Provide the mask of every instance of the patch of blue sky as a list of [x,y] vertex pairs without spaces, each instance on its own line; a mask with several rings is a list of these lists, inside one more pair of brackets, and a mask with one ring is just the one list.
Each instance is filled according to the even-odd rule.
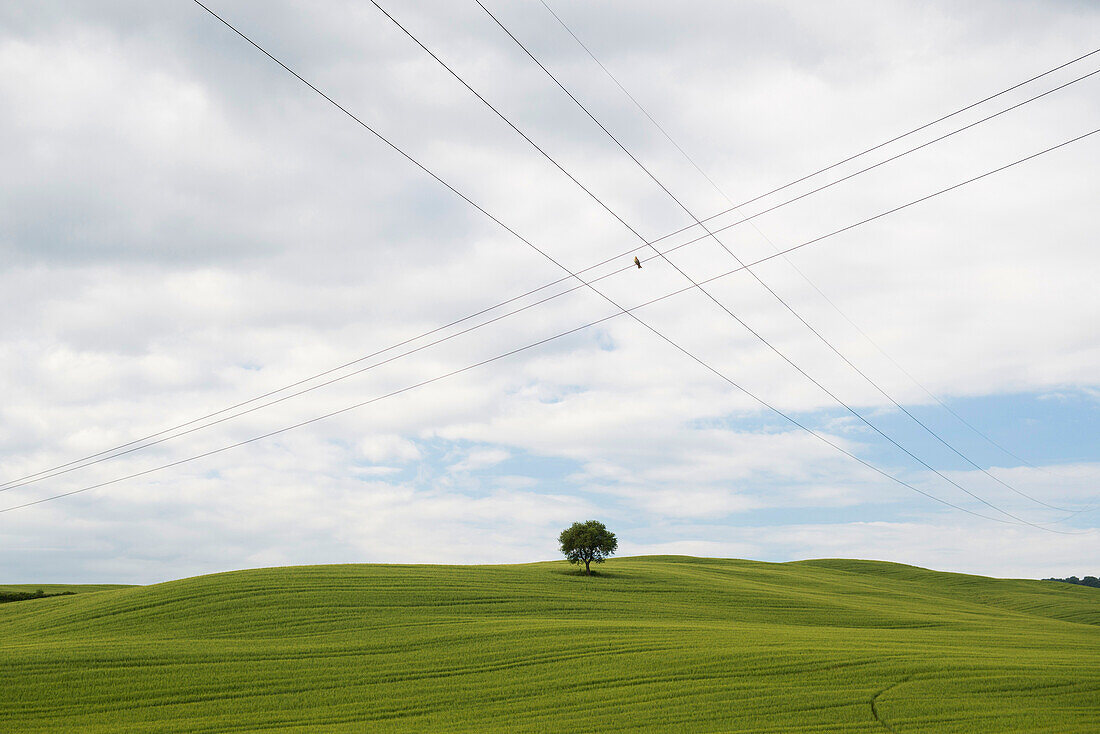
[[[1051,393],[1021,393],[962,398],[945,401],[951,409],[995,442],[1028,463],[1040,466],[1100,461],[1100,404],[1085,391],[1075,390]],[[908,410],[961,452],[983,468],[1025,466],[1022,462],[1001,450],[963,424],[937,404],[906,406]],[[923,457],[931,457],[930,463],[941,469],[966,470],[971,468],[969,464],[939,443],[900,411],[881,411],[871,419],[880,429]]]
[[[1054,392],[1035,392],[956,398],[944,400],[952,410],[995,442],[1030,463],[1038,466],[1100,461],[1100,402],[1093,391],[1074,389]],[[1024,466],[1021,462],[990,443],[937,404],[907,405],[906,409],[960,452],[983,468]],[[800,413],[791,416],[807,427],[858,441],[862,447],[858,454],[867,460],[916,468],[921,466],[842,408]],[[892,407],[871,410],[857,409],[880,430],[939,470],[971,470],[972,466],[937,440],[901,411]],[[718,428],[759,433],[772,433],[798,430],[790,423],[772,413],[698,421],[691,425],[697,428]]]
[[[506,445],[432,437],[415,441],[421,458],[411,461],[382,461],[377,464],[395,469],[381,479],[429,488],[444,483],[452,489],[473,497],[487,496],[504,489],[575,496],[623,519],[637,515],[637,506],[630,499],[587,486],[583,462],[559,456],[548,456]],[[1043,393],[1014,394],[951,400],[950,407],[1007,448],[1039,465],[1078,461],[1100,461],[1100,449],[1093,438],[1100,434],[1100,402],[1084,391],[1062,391],[1055,395]],[[733,511],[707,517],[707,521],[725,520],[739,525],[772,526],[808,523],[894,521],[920,521],[942,512],[957,512],[881,478],[881,496],[865,487],[854,489],[851,501],[845,501],[843,487],[830,488],[826,495],[815,497],[814,483],[778,484],[759,478],[729,490],[762,498],[779,496],[778,506]],[[984,514],[998,514],[935,477],[841,409],[800,413],[793,417],[814,429],[844,437],[855,444],[855,454],[893,475],[943,499]],[[878,409],[865,414],[883,430],[940,471],[973,470],[968,464],[933,439],[898,410]],[[922,405],[906,407],[983,467],[1018,465],[937,405]],[[692,428],[780,433],[798,429],[774,415],[694,421]],[[963,481],[963,485],[998,504],[1022,510],[1033,520],[1057,519],[1062,515],[1045,511],[982,478]],[[1085,516],[1066,523],[1065,528],[1088,525]],[[355,465],[366,469],[376,465],[362,460]],[[720,481],[706,488],[721,488]]]
[[608,331],[604,329],[596,329],[594,332],[594,340],[601,351],[613,351],[615,348],[615,341]]
[[487,476],[516,475],[523,475],[542,480],[551,480],[558,481],[564,486],[568,477],[580,470],[582,466],[581,462],[560,457],[543,456],[525,451],[513,451],[509,458],[483,471],[482,474]]

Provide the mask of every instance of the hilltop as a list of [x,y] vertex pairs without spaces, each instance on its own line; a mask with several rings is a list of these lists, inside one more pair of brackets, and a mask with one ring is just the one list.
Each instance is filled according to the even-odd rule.
[[871,561],[823,560],[781,564],[683,557],[616,558],[588,579],[563,562],[502,566],[353,565],[257,569],[0,605],[0,639],[4,639],[5,685],[0,688],[0,714],[11,731],[213,731],[275,729],[282,731],[580,731],[905,732],[1100,732],[1100,591],[1052,582],[992,579]]

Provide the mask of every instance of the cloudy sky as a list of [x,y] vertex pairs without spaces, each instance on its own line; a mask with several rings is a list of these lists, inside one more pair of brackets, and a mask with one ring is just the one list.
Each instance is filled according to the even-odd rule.
[[[966,572],[1025,577],[1095,573],[1100,542],[1100,412],[1100,254],[1096,242],[1099,134],[753,268],[779,299],[742,271],[624,315],[601,296],[568,280],[423,338],[418,336],[564,277],[567,273],[424,173],[193,3],[42,1],[0,7],[0,483],[0,510],[141,473],[134,478],[0,514],[0,582],[147,582],[244,567],[339,562],[495,563],[554,559],[557,533],[571,522],[598,517],[619,535],[621,554],[680,553],[780,561],[818,557],[875,558]],[[675,141],[650,122],[539,1],[485,4],[696,217],[714,215],[1094,50],[1100,37],[1100,7],[1087,2],[642,3],[548,0],[551,7]],[[695,222],[593,123],[473,1],[383,3],[387,10],[619,217],[620,222],[475,98],[372,4],[213,1],[210,7],[428,169],[570,270],[584,273],[610,301],[629,308],[738,267],[731,254],[707,237],[632,269],[632,249]],[[903,139],[713,220],[724,248],[752,262],[1100,128],[1100,73],[789,205],[775,206],[1099,69],[1098,53]],[[155,434],[167,441],[63,473],[40,472]],[[378,398],[619,313],[618,317],[392,397]],[[364,402],[356,409],[209,456],[188,459]],[[817,434],[805,431],[732,386],[731,380]],[[460,335],[461,331],[555,294],[549,301]],[[697,228],[660,241],[663,250],[700,237]],[[327,371],[325,377],[219,412]],[[722,374],[721,378],[654,333],[658,332]],[[344,377],[271,406],[268,401]],[[859,376],[824,339],[883,390]]]

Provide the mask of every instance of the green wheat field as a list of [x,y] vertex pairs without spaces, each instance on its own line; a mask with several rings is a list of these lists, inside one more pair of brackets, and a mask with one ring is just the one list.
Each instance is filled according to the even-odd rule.
[[1,587],[10,590],[73,591],[77,594],[0,604],[0,730],[7,732],[209,732],[270,730],[292,732],[612,732],[1024,732],[1097,734],[1100,730],[1100,590],[1053,582],[1000,580],[871,561],[823,560],[780,564],[685,557],[634,557],[613,559],[588,578],[564,562],[503,566],[345,565],[261,569],[212,575],[141,587]]

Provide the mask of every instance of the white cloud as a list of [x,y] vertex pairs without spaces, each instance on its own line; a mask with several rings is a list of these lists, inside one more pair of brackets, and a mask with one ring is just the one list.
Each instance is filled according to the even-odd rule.
[[[133,1],[91,6],[59,0],[0,12],[0,152],[10,172],[0,190],[0,357],[0,482],[132,440],[341,365],[562,275],[193,7],[149,8]],[[618,520],[625,546],[772,557],[853,553],[991,572],[1071,566],[1080,542],[1009,527],[1012,549],[995,540],[998,525],[945,524],[941,511],[792,428],[623,316],[589,330],[273,439],[25,512],[0,515],[0,559],[28,580],[150,579],[240,565],[338,560],[529,561],[554,555],[555,527],[591,513]],[[731,196],[744,199],[1065,60],[1097,36],[1100,12],[1078,5],[1023,6],[1006,15],[998,3],[884,3],[858,12],[793,3],[762,6],[695,4],[650,7],[561,2],[555,7]],[[1045,391],[1078,402],[1098,391],[1100,294],[1095,288],[1093,139],[798,252],[792,259],[886,351],[938,394],[959,398]],[[633,246],[631,235],[515,137],[369,7],[226,4],[224,12],[332,95],[572,269]],[[543,78],[475,8],[432,1],[400,8],[402,18],[645,236],[684,226],[686,217]],[[204,452],[427,380],[614,312],[607,303],[583,289],[444,344],[142,453],[0,495],[11,505]],[[775,244],[788,247],[1084,131],[1099,110],[1094,79],[758,220]],[[821,414],[832,402],[697,292],[646,307],[638,315],[754,392],[861,456],[877,449],[854,419]],[[538,7],[504,5],[501,16],[697,214],[726,206]],[[885,420],[888,404],[742,273],[712,284],[715,296],[845,400]],[[780,260],[758,270],[793,306],[901,401],[931,402]],[[1036,496],[1076,506],[1095,494],[1089,455],[1078,466],[996,469],[997,476]],[[631,306],[683,285],[683,277],[656,261],[598,284],[615,300]],[[713,243],[678,249],[672,258],[698,278],[734,267]],[[950,475],[1027,517],[1054,518],[972,471]],[[722,238],[746,260],[772,252],[756,231],[738,226]],[[947,499],[970,500],[876,452],[884,467]],[[473,320],[337,371],[338,377],[472,324]],[[746,530],[748,542],[724,540],[768,512],[789,530]],[[807,514],[890,522],[805,526]],[[653,526],[652,543],[629,539]],[[1066,525],[1096,524],[1087,513]]]
[[404,463],[417,460],[421,457],[420,451],[414,443],[397,435],[390,434],[388,435],[374,435],[363,438],[359,443],[359,449],[364,458],[373,463],[379,463],[392,460]]
[[452,464],[447,468],[452,472],[469,472],[492,467],[510,458],[511,454],[507,451],[499,449],[478,449],[468,452],[462,460]]

